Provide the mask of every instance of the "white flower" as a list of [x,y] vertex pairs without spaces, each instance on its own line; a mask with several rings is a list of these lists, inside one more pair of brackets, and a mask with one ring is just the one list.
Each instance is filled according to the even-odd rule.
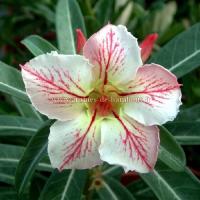
[[64,169],[75,168],[79,169],[90,168],[100,164],[104,161],[121,166],[127,171],[132,170],[143,173],[148,172],[153,169],[157,159],[159,143],[159,129],[154,125],[159,125],[175,118],[181,103],[181,94],[180,87],[175,76],[163,67],[156,64],[147,64],[142,66],[141,54],[139,46],[136,38],[130,34],[124,26],[116,26],[108,24],[88,39],[83,48],[83,55],[62,55],[55,52],[38,56],[22,66],[22,74],[26,89],[32,103],[36,109],[47,116],[52,119],[57,119],[50,129],[48,152],[52,166],[60,170]]

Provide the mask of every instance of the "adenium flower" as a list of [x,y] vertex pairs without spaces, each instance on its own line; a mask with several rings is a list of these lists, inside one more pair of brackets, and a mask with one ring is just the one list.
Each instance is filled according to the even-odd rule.
[[27,93],[33,105],[37,110],[46,115],[51,119],[58,119],[50,128],[48,148],[48,152],[52,166],[60,170],[72,168],[80,169],[91,168],[102,163],[103,161],[122,166],[126,171],[133,170],[143,173],[149,172],[153,169],[157,159],[159,144],[159,130],[157,126],[175,118],[181,103],[181,94],[180,87],[175,76],[165,68],[157,64],[147,64],[143,65],[141,57],[141,50],[135,37],[122,25],[116,26],[109,24],[90,37],[85,43],[82,51],[83,55],[64,55],[53,52],[38,56],[21,66],[22,70],[22,75],[25,85]]

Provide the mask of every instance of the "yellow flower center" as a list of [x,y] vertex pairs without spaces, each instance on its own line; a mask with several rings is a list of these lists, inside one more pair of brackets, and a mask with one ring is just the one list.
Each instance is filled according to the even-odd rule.
[[117,89],[115,88],[110,84],[108,85],[104,85],[102,89],[101,84],[98,88],[97,86],[96,89],[89,94],[89,99],[90,97],[91,102],[88,102],[88,107],[91,113],[92,113],[95,111],[96,111],[98,116],[103,117],[109,116],[113,111],[117,113],[118,113],[121,105],[121,103],[117,101],[119,97],[117,93]]

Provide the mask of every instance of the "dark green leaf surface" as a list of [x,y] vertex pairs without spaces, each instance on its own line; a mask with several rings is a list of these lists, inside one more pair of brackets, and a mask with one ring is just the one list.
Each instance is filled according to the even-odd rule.
[[16,200],[17,199],[17,195],[16,191],[12,188],[8,187],[1,187],[0,190],[0,199],[5,200]]
[[15,175],[16,167],[10,166],[0,166],[0,182],[6,183],[12,185],[14,185]]
[[178,142],[182,145],[200,145],[200,122],[191,122],[185,121],[187,122],[173,122],[166,124],[167,129],[171,131],[175,137]]
[[176,119],[175,118],[175,122],[179,122],[194,121],[200,121],[200,104],[199,104],[192,106],[192,107],[180,110],[180,111]]
[[112,178],[106,177],[105,176],[101,182],[102,185],[97,190],[99,196],[101,200],[124,200],[122,199],[131,200],[135,200],[135,199],[131,193],[121,184],[116,180]]
[[134,181],[127,185],[127,189],[133,194],[134,194],[134,195],[137,200],[157,200],[156,196],[155,195],[151,189],[142,179],[137,179],[139,180],[134,180]]
[[80,200],[82,195],[82,194],[85,184],[87,176],[87,171],[85,170],[64,170],[63,172],[59,172],[55,170],[50,177],[47,182],[43,190],[39,199],[40,200]]
[[[25,148],[21,146],[14,145],[0,144],[0,166],[3,167],[15,167],[17,166],[19,162],[21,157],[22,157],[25,150]],[[52,170],[51,165],[50,165],[48,160],[44,159],[37,165],[37,169],[43,171],[50,171]]]
[[10,95],[14,96],[23,100],[29,102],[29,99],[27,95],[26,94],[24,86],[22,79],[21,74],[19,71],[12,67],[0,61],[0,91]]
[[39,162],[44,156],[46,153],[47,149],[47,145],[49,132],[49,128],[52,123],[52,121],[47,121],[39,131],[33,136],[28,145],[18,165],[16,173],[16,187],[19,195],[22,195],[24,192]]
[[14,97],[12,98],[15,105],[17,109],[21,115],[21,116],[29,118],[38,119],[39,121],[43,121],[42,117],[41,116],[37,110],[30,104],[23,101]]
[[58,41],[59,50],[64,54],[74,54],[76,53],[75,40],[75,28],[79,28],[86,34],[84,22],[82,14],[78,4],[75,0],[59,0],[58,3],[56,11],[56,29]]
[[16,167],[18,162],[24,151],[24,148],[19,146],[12,145],[0,144],[0,164],[1,168],[2,166],[6,167],[11,166]]
[[193,26],[187,30],[177,36],[164,46],[149,62],[152,63],[156,63],[161,65],[165,67],[175,74],[176,74],[176,76],[180,77],[186,74],[200,66],[200,36],[199,38],[200,30],[200,23],[198,23]]
[[23,117],[13,116],[9,116],[1,115],[0,118],[0,136],[15,136],[13,137],[20,136],[33,136],[38,130],[41,127],[42,123],[41,121],[33,119],[28,119]]
[[52,51],[58,51],[53,45],[46,40],[40,37],[40,36],[35,35],[31,35],[27,37],[21,42],[21,43],[25,45],[34,56],[38,56],[45,53],[49,52],[50,53]]
[[165,165],[163,163],[159,162],[153,172],[148,174],[139,174],[142,178],[149,186],[154,192],[158,198],[160,200],[199,200],[200,196],[200,183],[188,169],[186,169],[182,172],[175,172],[173,171]]
[[166,128],[162,127],[160,127],[160,144],[159,155],[159,159],[161,160],[171,168],[176,171],[180,171],[183,170],[186,164],[186,160],[184,152],[180,145],[178,144],[173,136]]

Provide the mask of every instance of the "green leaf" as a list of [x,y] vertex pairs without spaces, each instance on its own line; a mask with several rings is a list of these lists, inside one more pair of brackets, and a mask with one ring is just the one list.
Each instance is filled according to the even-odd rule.
[[101,184],[100,186],[96,188],[98,194],[101,200],[124,200],[122,199],[131,200],[135,200],[135,199],[131,193],[120,183],[116,180],[112,178],[104,177],[102,181],[101,179],[100,185]]
[[42,125],[42,122],[38,120],[32,119],[22,118],[24,117],[13,116],[1,115],[0,118],[0,136],[15,136],[13,137],[20,136],[28,136],[30,137],[34,135]]
[[20,158],[23,154],[24,150],[24,147],[14,145],[0,144],[0,166],[7,166],[5,167],[9,166],[16,167],[18,162]]
[[[12,148],[16,146],[12,145],[10,145],[0,144],[0,182],[2,182],[10,185],[14,185],[15,181],[15,174],[17,166],[16,162],[15,162],[17,157],[19,161],[19,158],[22,154],[23,153],[23,149],[18,149],[21,151],[17,151],[19,150],[17,149]],[[1,193],[0,191],[0,199],[4,199],[5,198],[1,198],[2,191]],[[16,199],[16,196],[15,197]]]
[[76,0],[59,0],[57,5],[56,12],[56,29],[58,41],[59,50],[64,54],[74,54],[76,53],[75,40],[75,30],[76,28],[80,28],[84,33],[86,35],[84,20],[80,9],[78,4]]
[[110,176],[111,174],[112,178],[114,176],[120,178],[119,175],[122,175],[120,174],[124,173],[124,171],[122,167],[116,166],[112,166],[111,168],[110,164],[104,171],[103,169],[102,175],[106,176]]
[[150,61],[161,65],[165,67],[175,74],[176,74],[176,76],[180,77],[199,67],[200,63],[200,39],[199,35],[200,31],[200,23],[197,23],[197,24],[193,26],[187,30],[177,36],[168,43],[157,53],[153,57]]
[[[4,144],[0,144],[0,167],[14,167],[16,168],[18,164],[20,159],[23,155],[25,148],[21,146],[11,145]],[[37,165],[37,169],[43,171],[51,171],[52,169],[51,164],[50,166],[49,161],[45,160],[43,160]]]
[[163,127],[160,127],[160,144],[159,155],[159,159],[161,160],[167,165],[171,168],[176,171],[183,171],[186,164],[186,160],[184,152],[180,145],[177,143],[175,139],[167,129]]
[[31,35],[25,38],[25,39],[20,42],[25,45],[34,56],[38,56],[45,53],[49,52],[50,53],[52,51],[58,51],[53,45],[46,40],[40,37],[40,36],[35,35]]
[[175,172],[173,171],[165,165],[163,163],[159,162],[156,167],[153,171],[152,173],[144,174],[139,174],[142,178],[149,186],[153,191],[155,193],[159,200],[199,200],[200,194],[200,183],[194,175],[187,169],[186,169],[182,172]]
[[200,143],[200,122],[191,122],[185,121],[187,122],[171,122],[165,125],[167,128],[167,129],[171,131],[178,142],[182,145],[199,145]]
[[180,122],[184,121],[182,122],[189,121],[200,121],[200,104],[199,104],[192,106],[192,107],[180,110],[180,111],[178,115],[175,120],[175,122]]
[[137,179],[139,180],[134,180],[134,181],[127,185],[127,189],[133,194],[134,194],[135,198],[139,200],[155,200],[157,199],[155,195],[151,189],[142,179]]
[[16,186],[19,196],[23,195],[24,192],[28,184],[28,183],[32,176],[35,170],[37,165],[42,158],[43,158],[46,153],[47,145],[48,142],[49,128],[52,123],[52,121],[48,120],[44,125],[32,138],[28,144],[24,153],[18,165],[16,173]]
[[50,177],[47,182],[43,190],[39,199],[40,200],[80,200],[82,195],[83,190],[86,182],[87,176],[87,171],[85,170],[66,170],[62,172],[57,172],[59,171],[55,170]]
[[16,97],[28,102],[30,102],[28,97],[25,91],[24,85],[22,79],[21,74],[19,71],[12,67],[0,61],[0,91],[5,93]]
[[14,185],[15,175],[16,167],[10,166],[0,166],[0,182],[6,183],[12,185]]
[[17,193],[16,192],[13,188],[7,187],[3,187],[1,188],[0,189],[0,199],[5,200],[16,200]]
[[30,118],[37,119],[40,121],[44,121],[43,120],[41,116],[38,112],[32,105],[14,97],[12,98],[15,105],[17,109],[21,115],[21,116]]
[[115,6],[115,1],[113,0],[99,0],[95,6],[95,10],[97,18],[100,22],[101,25],[105,25],[105,24],[109,23],[110,20],[113,14],[114,4]]

